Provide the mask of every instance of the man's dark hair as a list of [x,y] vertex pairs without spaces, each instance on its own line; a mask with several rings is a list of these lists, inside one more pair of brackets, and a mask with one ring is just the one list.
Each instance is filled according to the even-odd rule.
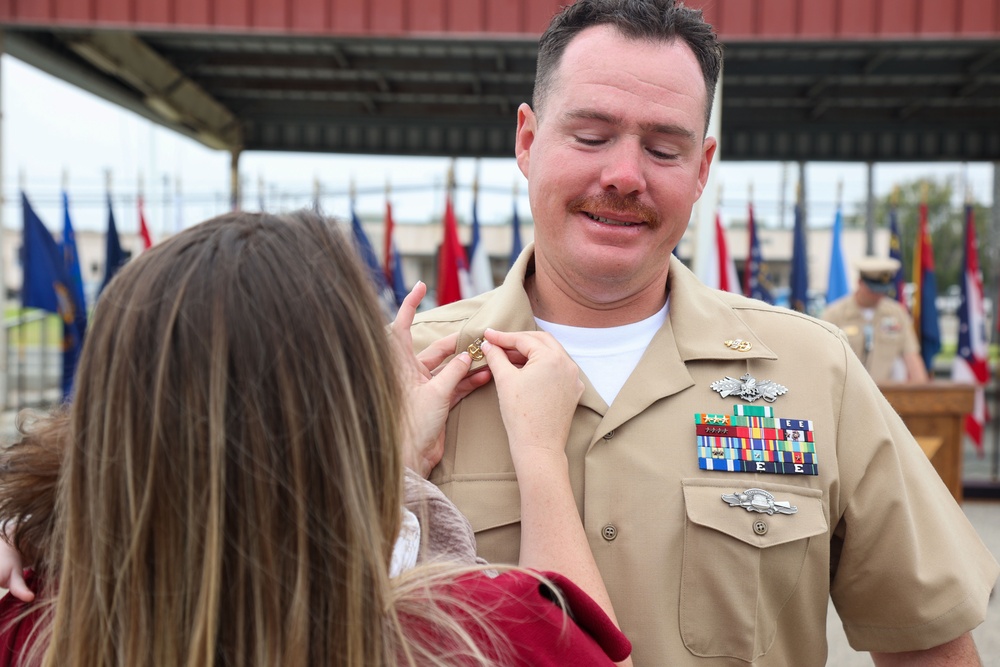
[[705,22],[701,10],[690,9],[677,0],[580,0],[566,7],[553,18],[539,42],[536,76],[532,103],[535,113],[539,113],[545,96],[549,94],[562,55],[570,41],[584,29],[598,25],[612,25],[624,38],[660,42],[683,41],[690,47],[697,59],[704,77],[707,98],[706,105],[706,129],[708,125],[715,92],[722,65],[722,48],[711,25]]

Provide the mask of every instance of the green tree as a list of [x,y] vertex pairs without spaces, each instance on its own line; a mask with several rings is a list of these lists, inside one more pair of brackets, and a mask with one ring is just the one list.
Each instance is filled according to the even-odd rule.
[[[904,264],[903,269],[907,282],[912,282],[913,257],[919,224],[919,207],[924,195],[925,187],[928,213],[928,222],[934,251],[935,269],[939,293],[958,283],[962,268],[965,205],[956,205],[957,178],[950,177],[942,182],[922,179],[898,184],[895,193],[876,200],[875,223],[877,227],[888,228],[890,208],[895,200]],[[995,259],[988,250],[990,210],[977,201],[973,201],[979,252],[980,267],[985,277],[994,276],[993,265]],[[852,216],[851,224],[863,224],[863,214]],[[865,210],[863,201],[856,210]],[[989,287],[985,287],[987,295],[991,295]]]

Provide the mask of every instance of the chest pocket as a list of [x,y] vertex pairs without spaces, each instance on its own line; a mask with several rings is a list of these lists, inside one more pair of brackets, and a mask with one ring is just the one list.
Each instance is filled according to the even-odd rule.
[[[820,490],[772,483],[755,477],[734,474],[725,480],[684,479],[685,524],[680,604],[680,631],[686,647],[697,656],[727,656],[751,662],[767,652],[775,637],[779,614],[793,594],[802,572],[811,539],[827,539],[827,521]],[[721,494],[731,494],[756,485],[774,495],[775,502],[787,502],[798,508],[794,514],[767,514],[731,506],[721,498]]]
[[520,550],[520,496],[515,474],[510,473],[461,474],[452,476],[450,480],[441,484],[440,488],[467,517],[475,533],[477,553],[491,563],[502,564],[517,564]]

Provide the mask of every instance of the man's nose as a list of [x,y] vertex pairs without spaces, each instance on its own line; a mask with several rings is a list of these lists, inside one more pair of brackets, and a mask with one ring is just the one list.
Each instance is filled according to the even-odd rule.
[[607,161],[602,170],[601,179],[602,190],[614,190],[623,195],[644,193],[646,189],[646,182],[644,172],[644,157],[642,148],[637,141],[621,140],[613,145],[607,153]]

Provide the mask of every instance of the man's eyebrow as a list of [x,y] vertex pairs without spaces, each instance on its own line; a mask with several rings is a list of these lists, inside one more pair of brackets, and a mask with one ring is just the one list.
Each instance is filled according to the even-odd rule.
[[[625,124],[622,117],[595,110],[587,109],[577,109],[566,112],[565,117],[570,120],[593,120],[620,128]],[[696,133],[689,129],[675,124],[644,123],[639,126],[646,133],[674,136],[694,141],[697,137]]]

